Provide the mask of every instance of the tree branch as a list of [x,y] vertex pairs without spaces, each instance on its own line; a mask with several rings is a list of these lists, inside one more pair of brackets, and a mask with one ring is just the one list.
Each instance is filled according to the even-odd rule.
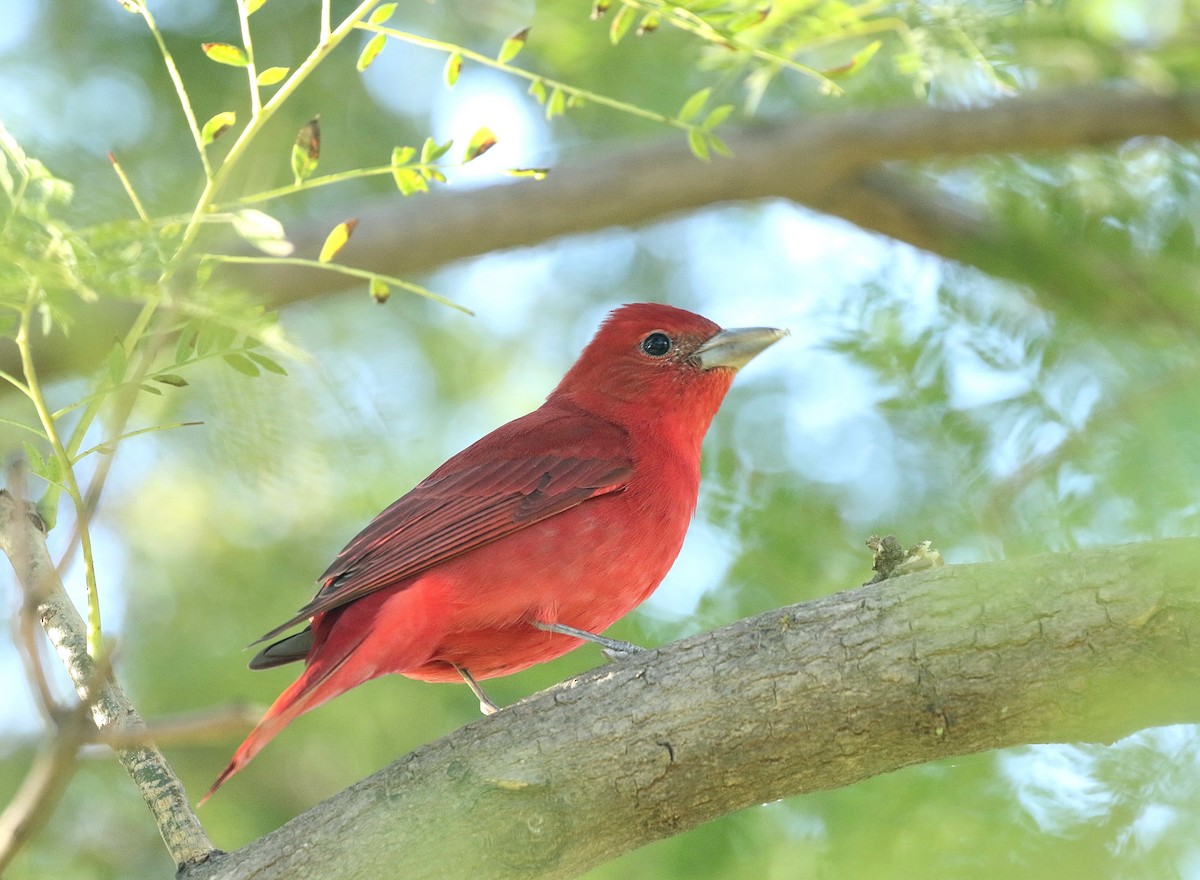
[[[947,197],[922,191],[884,168],[888,163],[1000,153],[1061,151],[1119,143],[1139,136],[1160,136],[1182,141],[1200,138],[1200,93],[1170,95],[1085,88],[1024,96],[985,107],[956,110],[917,106],[813,117],[791,125],[745,131],[729,138],[737,158],[701,164],[680,142],[659,143],[555,168],[548,178],[463,191],[442,189],[428,196],[389,199],[354,209],[360,223],[338,260],[373,271],[412,277],[461,259],[615,226],[637,226],[720,203],[785,198],[938,254],[972,264],[1004,277],[1032,283],[1029,261],[1004,256],[1014,242],[997,232],[997,221]],[[71,338],[51,337],[41,346],[39,369],[65,370],[98,361],[133,313],[129,304],[102,301],[88,307]],[[345,289],[343,276],[289,267],[242,267],[226,269],[226,278],[258,293],[273,308]],[[290,232],[300,254],[317,254],[329,229],[327,220]],[[0,369],[16,374],[21,371],[9,350],[0,347]],[[1112,277],[1103,265],[1092,277]],[[1072,266],[1087,262],[1071,253]],[[1132,304],[1144,314],[1145,302]],[[1078,286],[1074,277],[1062,287]]]
[[[93,722],[100,733],[115,732],[130,736],[145,727],[129,699],[111,674],[101,673],[86,648],[86,626],[66,593],[48,551],[40,519],[6,491],[0,490],[0,550],[9,557],[19,580],[55,650],[62,659],[83,703],[90,707]],[[114,750],[152,811],[172,858],[180,868],[205,860],[214,850],[187,801],[186,792],[164,757],[154,745],[146,743]],[[56,783],[42,774],[30,781],[30,791],[54,793]],[[66,755],[50,755],[46,773],[70,765]],[[75,735],[73,743],[65,737],[61,748],[73,751],[84,738]]]
[[419,749],[246,847],[183,873],[186,880],[237,880],[319,876],[328,880],[368,876],[514,878],[569,878],[640,845],[675,834],[730,811],[803,792],[834,788],[909,765],[1018,744],[1060,741],[1109,741],[1147,726],[1200,719],[1200,592],[1195,588],[1200,539],[1187,539],[987,564],[943,567],[771,612],[584,674]]

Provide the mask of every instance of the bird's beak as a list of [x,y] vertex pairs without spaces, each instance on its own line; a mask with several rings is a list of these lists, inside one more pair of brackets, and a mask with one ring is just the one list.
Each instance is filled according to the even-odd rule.
[[789,333],[785,329],[754,327],[722,330],[700,345],[694,353],[702,369],[707,370],[720,367],[739,369],[772,344]]

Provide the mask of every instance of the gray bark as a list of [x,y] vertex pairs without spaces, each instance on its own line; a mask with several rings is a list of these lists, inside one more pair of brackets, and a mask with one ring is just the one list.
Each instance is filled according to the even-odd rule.
[[183,873],[187,880],[400,877],[567,878],[651,841],[684,831],[722,814],[804,792],[834,788],[912,764],[1019,744],[1064,741],[1108,742],[1146,726],[1200,720],[1200,596],[1196,572],[1200,540],[1188,539],[931,570],[774,611],[582,675],[424,746],[234,854],[221,854]]

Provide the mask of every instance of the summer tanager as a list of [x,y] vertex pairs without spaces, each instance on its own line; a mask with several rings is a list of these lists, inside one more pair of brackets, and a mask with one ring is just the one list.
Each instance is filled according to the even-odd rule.
[[596,635],[644,601],[661,582],[677,556],[697,502],[701,442],[738,369],[786,332],[769,328],[724,330],[702,316],[668,306],[642,303],[615,309],[542,407],[499,428],[456,455],[375,518],[332,562],[313,600],[260,642],[307,621],[308,627],[265,648],[249,664],[256,669],[304,660],[304,673],[281,694],[239,748],[205,799],[297,716],[366,681],[390,673],[435,682],[466,680],[487,712],[495,709],[475,681],[508,674],[562,655],[589,640],[616,650],[636,648]]

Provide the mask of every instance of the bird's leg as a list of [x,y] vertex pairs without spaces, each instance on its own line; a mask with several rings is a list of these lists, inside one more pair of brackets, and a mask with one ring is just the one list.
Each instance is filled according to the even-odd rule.
[[474,694],[478,699],[481,712],[485,715],[490,715],[499,711],[500,707],[489,698],[478,683],[466,668],[454,665],[454,667]]
[[610,660],[620,660],[625,659],[645,649],[627,642],[613,639],[563,624],[532,621],[533,626],[544,631],[570,636],[594,643],[601,646],[603,655]]

